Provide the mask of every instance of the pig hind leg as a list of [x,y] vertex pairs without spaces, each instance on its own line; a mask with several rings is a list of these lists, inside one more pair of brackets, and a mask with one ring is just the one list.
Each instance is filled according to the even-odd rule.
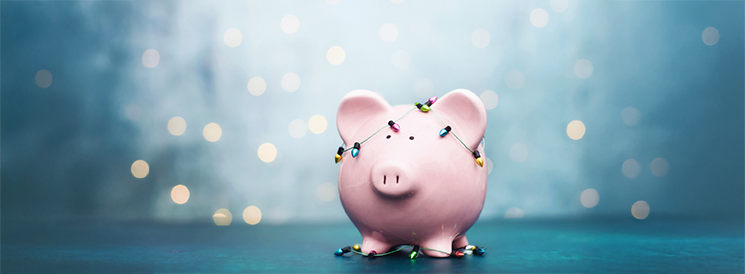
[[461,235],[463,236],[456,237],[453,242],[452,247],[454,249],[462,248],[468,245],[469,244],[467,240],[465,235]]
[[429,250],[423,249],[423,252],[427,255],[431,257],[448,257],[452,250],[453,241],[450,238],[445,237],[441,238],[436,238],[425,242],[420,246],[427,248],[438,250],[438,251]]

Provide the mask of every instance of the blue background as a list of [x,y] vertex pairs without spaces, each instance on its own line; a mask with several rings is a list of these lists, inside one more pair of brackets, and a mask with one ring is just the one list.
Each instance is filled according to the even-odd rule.
[[[650,204],[650,218],[657,216],[704,216],[743,219],[744,54],[743,2],[635,1],[570,1],[565,11],[556,12],[549,1],[407,1],[397,4],[387,1],[343,1],[333,5],[323,1],[160,1],[2,2],[2,64],[2,221],[89,219],[123,221],[141,220],[186,223],[212,223],[212,216],[219,207],[230,210],[239,226],[243,209],[253,204],[262,210],[261,224],[349,222],[336,196],[330,201],[320,200],[323,182],[336,185],[337,168],[330,159],[341,141],[335,129],[335,111],[341,96],[354,89],[370,89],[383,95],[391,104],[409,104],[462,87],[480,95],[489,89],[499,96],[498,106],[487,111],[486,153],[492,166],[482,220],[503,218],[508,208],[519,208],[526,218],[569,218],[598,215],[630,217],[632,203],[642,200]],[[329,126],[320,135],[308,131],[300,138],[291,137],[287,127],[295,118],[308,122],[313,115],[323,115]],[[257,157],[258,146],[268,142],[277,146],[278,159],[266,164]],[[568,122],[580,119],[588,129],[581,140],[572,140],[565,134]],[[190,189],[189,202],[179,205],[170,200],[171,189],[181,183]],[[203,126],[214,121],[223,131],[220,141],[208,143],[202,135]],[[167,123],[174,116],[182,116],[188,125],[183,136],[169,134]],[[133,177],[129,167],[139,158],[149,163],[150,172],[143,180]],[[579,195],[588,188],[597,189],[600,199],[596,207],[584,208]],[[296,92],[285,91],[281,85],[283,74],[294,72],[302,79]],[[341,46],[347,55],[341,65],[332,65],[325,56],[331,46]],[[283,33],[279,22],[289,13],[300,19],[297,33]],[[266,92],[259,96],[249,94],[246,85],[253,76],[266,80]],[[387,22],[396,25],[399,34],[393,43],[383,41],[378,32]],[[649,164],[658,157],[669,162],[669,170],[663,178],[653,175]],[[625,177],[621,167],[626,159],[635,159],[641,167],[638,177]],[[229,48],[222,38],[230,27],[242,32],[242,43]],[[491,35],[487,47],[477,48],[470,38],[477,29],[484,29]],[[155,68],[144,67],[141,59],[146,49],[155,49],[161,58]],[[590,60],[593,70],[589,78],[579,78],[574,67],[580,59]],[[546,26],[536,28],[529,17],[539,7],[550,15]],[[638,124],[625,125],[621,112],[631,106],[641,113]],[[35,84],[35,74],[47,69],[54,77],[47,89]],[[406,68],[395,67],[391,58],[401,49],[412,59]],[[509,153],[518,142],[528,148],[523,162],[516,162]],[[708,26],[719,32],[718,43],[708,46],[701,37]],[[518,88],[508,87],[508,73],[519,70],[524,80]],[[411,29],[415,20],[429,27],[423,35]]]
[[[0,1],[0,201],[2,221],[2,269],[4,273],[59,272],[438,272],[673,272],[742,273],[745,262],[743,251],[745,102],[745,3],[739,1],[341,1]],[[337,248],[360,242],[359,234],[345,215],[335,189],[338,167],[330,160],[341,142],[335,127],[336,108],[343,95],[356,88],[377,91],[392,104],[409,104],[459,88],[470,89],[489,106],[485,143],[489,181],[483,215],[468,233],[471,243],[487,247],[487,256],[447,260],[424,258],[410,261],[404,251],[380,259],[331,255]],[[263,218],[254,226],[245,223],[241,214],[250,204],[260,209]],[[201,133],[208,123],[217,123],[223,131],[218,141],[209,143]],[[191,194],[185,204],[176,204],[170,194],[175,185],[185,185]],[[276,146],[277,158],[266,164],[257,152],[264,142]],[[178,115],[187,122],[183,135],[169,134],[168,121]],[[566,127],[577,119],[587,128],[580,140],[570,139]],[[319,134],[307,130],[311,116],[322,115],[329,125]],[[233,213],[229,227],[217,226],[213,216],[221,207]],[[632,205],[640,201],[648,203],[650,214],[642,221],[632,216]],[[265,93],[255,97],[246,86],[256,76],[266,81]],[[147,161],[150,173],[139,180],[130,170],[137,159]],[[326,53],[335,45],[346,52],[342,64],[331,64]],[[286,91],[282,78],[292,72],[301,79],[296,91]],[[283,32],[282,19],[293,14],[299,21],[297,32]],[[581,194],[595,189],[600,197],[596,206],[583,206]],[[399,34],[389,43],[379,34],[385,24],[394,24]],[[233,28],[242,34],[241,44],[229,46],[223,38]],[[159,60],[154,68],[142,59],[148,49],[158,51]],[[667,172],[651,163],[667,162]]]

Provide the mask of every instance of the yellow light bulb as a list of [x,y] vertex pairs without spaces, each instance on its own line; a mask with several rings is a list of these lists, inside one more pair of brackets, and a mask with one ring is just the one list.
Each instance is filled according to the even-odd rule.
[[477,164],[481,167],[483,167],[483,158],[481,157],[477,158],[476,159]]

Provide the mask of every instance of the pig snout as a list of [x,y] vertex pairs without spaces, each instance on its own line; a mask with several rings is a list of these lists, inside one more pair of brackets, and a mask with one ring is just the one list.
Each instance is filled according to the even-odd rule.
[[409,166],[403,162],[387,161],[375,165],[372,171],[372,185],[377,192],[383,196],[391,198],[398,198],[407,197],[414,194],[417,185],[413,178],[411,170]]

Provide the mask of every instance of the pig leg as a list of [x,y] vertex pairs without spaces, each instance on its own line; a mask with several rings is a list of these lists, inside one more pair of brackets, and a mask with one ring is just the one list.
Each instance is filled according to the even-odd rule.
[[363,236],[363,243],[361,247],[361,252],[366,254],[373,250],[377,252],[377,254],[379,254],[387,252],[392,246],[392,245],[383,241],[376,239],[372,236]]
[[465,234],[454,239],[452,246],[454,250],[455,249],[462,248],[468,245],[469,244],[467,240]]
[[444,237],[440,238],[437,238],[426,241],[420,246],[433,249],[440,250],[436,251],[423,249],[423,252],[427,255],[431,257],[448,257],[452,250],[453,241],[449,238]]

